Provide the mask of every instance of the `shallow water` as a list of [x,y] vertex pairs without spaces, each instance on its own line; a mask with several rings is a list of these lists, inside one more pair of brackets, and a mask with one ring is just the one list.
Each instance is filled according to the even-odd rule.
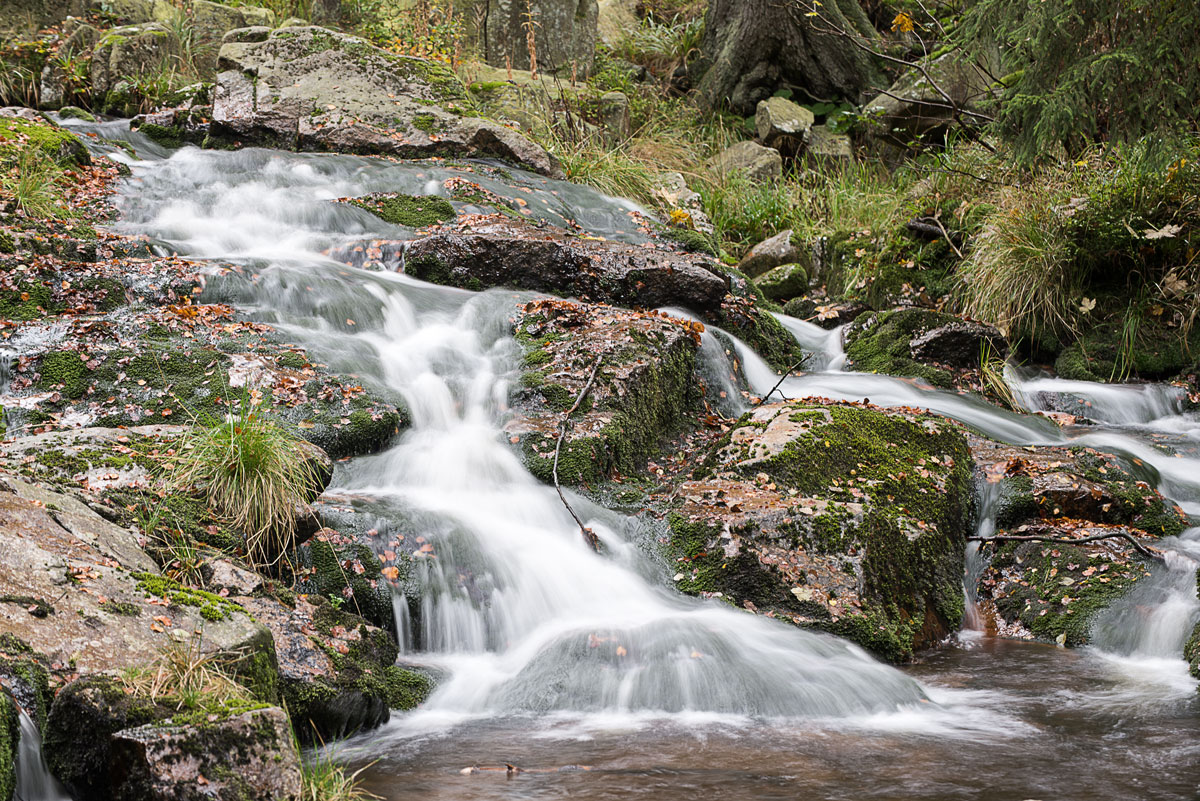
[[[146,235],[181,253],[244,266],[215,288],[331,365],[408,402],[415,423],[389,451],[340,466],[328,496],[377,516],[397,531],[424,536],[437,554],[422,565],[421,626],[404,630],[405,660],[437,670],[444,678],[427,705],[345,745],[344,754],[383,798],[605,798],[694,794],[717,798],[1186,798],[1197,793],[1198,695],[1174,644],[1200,613],[1185,580],[1195,568],[1195,537],[1167,543],[1173,558],[1139,597],[1107,618],[1101,648],[1074,650],[992,640],[974,633],[902,670],[882,665],[846,642],[673,593],[668,577],[646,548],[642,525],[574,498],[607,547],[603,558],[589,551],[553,492],[529,476],[500,433],[519,354],[507,331],[512,311],[530,294],[499,291],[476,294],[422,284],[403,276],[350,269],[321,252],[358,239],[412,234],[327,199],[379,190],[435,192],[454,166],[398,163],[341,156],[181,151],[166,159],[127,135],[146,160],[130,160],[134,175],[122,188],[120,231]],[[787,398],[811,395],[929,408],[1003,441],[1018,444],[1089,444],[1126,453],[1175,500],[1200,507],[1199,423],[1166,390],[1080,386],[1036,376],[1009,376],[1019,398],[1082,397],[1100,426],[1061,429],[1046,419],[1002,411],[979,399],[882,376],[844,373],[838,337],[798,320],[782,319],[824,370],[785,380],[779,388]],[[488,177],[492,191],[522,194],[547,221],[578,220],[596,234],[637,241],[630,204],[516,172],[512,179]],[[761,395],[779,378],[743,344],[730,341],[750,386]],[[721,339],[706,335],[702,357],[712,381],[731,372]],[[501,766],[509,761],[531,772],[459,772],[470,765]]]

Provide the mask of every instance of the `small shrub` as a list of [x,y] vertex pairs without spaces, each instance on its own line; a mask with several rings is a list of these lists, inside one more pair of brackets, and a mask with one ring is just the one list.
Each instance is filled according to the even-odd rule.
[[69,211],[59,204],[63,175],[61,168],[50,158],[37,149],[30,148],[21,152],[15,164],[0,173],[0,191],[12,198],[18,208],[27,216],[40,219],[58,219],[71,216]]

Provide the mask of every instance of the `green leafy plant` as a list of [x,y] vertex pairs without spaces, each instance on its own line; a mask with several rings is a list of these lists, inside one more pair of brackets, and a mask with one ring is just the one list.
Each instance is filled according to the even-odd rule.
[[247,561],[262,568],[274,566],[292,548],[294,527],[317,484],[317,468],[304,442],[258,413],[262,395],[252,393],[240,401],[236,409],[226,420],[196,426],[186,438],[179,450],[176,469],[171,482],[175,488],[197,488],[206,495],[211,505],[245,535]]

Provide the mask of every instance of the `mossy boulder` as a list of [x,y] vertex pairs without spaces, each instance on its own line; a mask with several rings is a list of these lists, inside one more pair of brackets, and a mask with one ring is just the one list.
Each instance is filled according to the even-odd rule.
[[432,685],[424,675],[395,666],[398,650],[390,634],[349,611],[350,607],[340,596],[333,598],[315,595],[293,597],[285,605],[268,598],[241,599],[273,632],[279,656],[282,695],[299,738],[306,743],[325,742],[379,726],[388,720],[391,709],[411,709],[424,700]]
[[701,476],[680,485],[669,521],[669,551],[676,563],[675,585],[686,592],[723,597],[737,605],[850,638],[890,661],[903,661],[957,628],[964,610],[961,574],[966,536],[972,525],[974,494],[971,456],[959,425],[935,416],[846,404],[824,406],[796,402],[764,405],[744,416],[706,460]]
[[277,707],[262,707],[212,720],[198,717],[181,723],[171,720],[118,731],[112,735],[110,778],[113,801],[143,801],[147,799],[185,799],[197,801],[214,798],[247,801],[273,801],[300,797],[303,785],[301,762],[293,743],[287,712]]
[[930,240],[912,235],[904,227],[880,231],[868,230],[840,233],[830,237],[824,245],[821,276],[825,281],[831,299],[839,301],[862,301],[875,310],[920,303],[931,305],[950,294],[955,287],[955,272],[959,259],[950,244],[943,238]]
[[15,162],[17,151],[33,151],[62,166],[90,164],[90,157],[86,149],[77,138],[65,129],[41,116],[0,116],[0,162]]
[[307,543],[299,549],[298,558],[303,577],[299,584],[301,590],[312,595],[330,599],[361,616],[371,623],[385,629],[394,628],[394,614],[392,606],[390,586],[382,576],[383,565],[377,555],[367,544],[329,528],[323,528]]
[[1185,645],[1184,654],[1184,658],[1188,662],[1190,675],[1200,680],[1200,623],[1199,621],[1193,629],[1189,638]]
[[755,283],[767,298],[777,301],[784,301],[803,294],[808,290],[808,272],[802,264],[792,263],[778,266],[755,279]]
[[1193,330],[1186,336],[1179,330],[1155,321],[1143,321],[1130,330],[1117,323],[1104,323],[1090,329],[1060,353],[1055,363],[1055,369],[1060,377],[1075,380],[1098,381],[1123,381],[1130,377],[1151,380],[1171,378],[1196,367],[1200,350],[1200,331]]
[[519,413],[506,425],[506,432],[517,445],[532,473],[543,481],[550,483],[559,422],[587,384],[598,356],[601,362],[588,394],[569,423],[559,457],[558,478],[564,484],[585,484],[616,475],[640,472],[666,439],[682,430],[701,399],[693,375],[701,326],[689,321],[595,305],[545,299],[526,305],[515,326],[516,337],[524,346],[523,373],[512,398]]
[[935,387],[953,386],[956,369],[977,369],[984,354],[991,353],[1002,358],[1008,347],[1000,332],[988,326],[963,320],[952,315],[921,308],[910,308],[859,316],[845,333],[845,350],[850,368],[858,371],[924,379]]
[[[987,625],[1006,636],[1043,640],[1071,647],[1090,643],[1092,621],[1149,575],[1147,560],[1131,546],[1130,539],[1151,546],[1157,538],[1181,534],[1188,522],[1180,510],[1130,471],[1134,466],[1123,459],[1089,448],[1036,447],[1019,448],[973,438],[972,449],[988,481],[998,484],[994,512],[997,536],[1042,537],[1066,542],[997,542],[984,545],[984,554],[990,559],[976,590]],[[1112,538],[1076,544],[1069,541],[1107,535]]]

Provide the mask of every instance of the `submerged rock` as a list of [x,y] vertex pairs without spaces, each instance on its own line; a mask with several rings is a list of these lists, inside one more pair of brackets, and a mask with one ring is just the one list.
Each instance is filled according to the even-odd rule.
[[676,586],[688,593],[719,595],[738,606],[844,636],[894,662],[910,658],[915,650],[932,645],[957,627],[964,611],[961,575],[966,533],[970,529],[974,494],[970,456],[964,436],[956,423],[929,415],[849,404],[823,405],[793,402],[759,406],[741,420],[705,462],[704,475],[683,483],[676,489],[668,550],[676,561]]
[[476,116],[463,85],[449,67],[439,62],[392,54],[355,37],[322,28],[313,26],[275,29],[264,42],[228,42],[221,47],[212,114],[212,135],[227,141],[289,149],[392,154],[407,157],[445,156],[501,158],[544,174],[558,174],[557,166],[545,151],[515,131]]

